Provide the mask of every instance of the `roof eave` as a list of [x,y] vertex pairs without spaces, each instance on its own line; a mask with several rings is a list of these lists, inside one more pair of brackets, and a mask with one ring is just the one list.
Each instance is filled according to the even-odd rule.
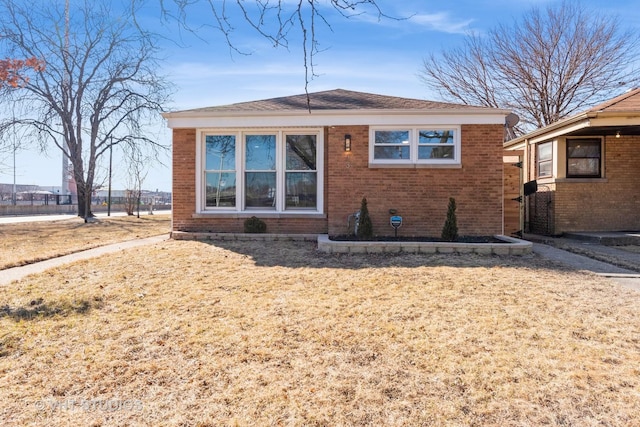
[[509,114],[512,111],[497,109],[463,109],[342,109],[312,110],[311,112],[307,110],[272,110],[266,111],[254,110],[250,111],[232,110],[201,111],[193,110],[162,113],[162,117],[166,119],[181,118],[214,118],[235,117],[302,116],[319,115],[317,116],[354,115],[373,115],[377,116],[382,115],[492,115],[496,116]]
[[580,122],[587,121],[587,122],[591,119],[598,116],[598,113],[590,112],[586,112],[570,118],[562,120],[538,129],[517,138],[505,142],[502,147],[507,148],[520,144],[525,141],[535,139],[553,134],[560,134],[572,131]]

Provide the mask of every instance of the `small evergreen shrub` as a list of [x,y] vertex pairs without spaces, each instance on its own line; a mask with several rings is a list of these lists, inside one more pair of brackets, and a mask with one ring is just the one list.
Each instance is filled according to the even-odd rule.
[[450,197],[448,207],[446,220],[443,228],[441,236],[442,240],[452,242],[458,239],[458,231],[456,215],[456,203],[454,198]]
[[364,240],[373,239],[373,228],[370,216],[368,210],[367,201],[364,196],[361,203],[360,213],[358,221],[357,238]]
[[244,233],[265,233],[267,227],[265,222],[255,216],[253,216],[244,221]]

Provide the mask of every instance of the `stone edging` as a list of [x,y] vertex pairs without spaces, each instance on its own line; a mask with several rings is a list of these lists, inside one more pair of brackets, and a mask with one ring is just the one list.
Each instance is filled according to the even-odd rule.
[[400,242],[378,241],[331,241],[326,234],[274,234],[242,233],[217,233],[172,231],[171,238],[177,240],[208,240],[231,241],[317,241],[319,251],[330,253],[395,253],[399,252],[432,254],[439,253],[456,253],[460,254],[471,253],[489,255],[523,255],[532,253],[532,243],[521,239],[500,235],[495,237],[506,242],[504,243],[467,243],[445,242],[410,242],[404,241]]
[[435,254],[454,253],[462,254],[469,253],[488,255],[523,255],[532,253],[532,243],[520,239],[501,235],[493,236],[506,242],[504,243],[467,243],[445,242],[409,242],[403,241],[399,242],[377,241],[331,241],[327,235],[318,235],[318,249],[323,252],[334,253],[392,253],[396,252]]

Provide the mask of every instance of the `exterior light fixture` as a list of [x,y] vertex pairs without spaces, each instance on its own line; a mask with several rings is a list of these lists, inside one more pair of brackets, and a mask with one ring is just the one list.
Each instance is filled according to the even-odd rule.
[[351,135],[349,134],[345,134],[344,143],[344,151],[346,152],[350,152],[351,150]]
[[616,138],[620,138],[621,136],[620,131],[617,131],[615,135]]

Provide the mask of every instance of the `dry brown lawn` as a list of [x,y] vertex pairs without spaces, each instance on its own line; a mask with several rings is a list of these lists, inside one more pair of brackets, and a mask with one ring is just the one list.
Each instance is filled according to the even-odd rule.
[[165,214],[151,216],[133,217],[120,217],[100,218],[95,222],[85,224],[83,219],[77,218],[67,220],[10,224],[0,224],[0,269],[23,265],[107,244],[168,233],[170,226],[170,216]]
[[533,255],[520,258],[441,255],[406,255],[354,256],[317,253],[312,243],[278,242],[256,243],[168,241],[74,264],[23,279],[3,288],[0,299],[0,415],[5,425],[321,426],[640,426],[640,295],[598,276],[566,270]]

